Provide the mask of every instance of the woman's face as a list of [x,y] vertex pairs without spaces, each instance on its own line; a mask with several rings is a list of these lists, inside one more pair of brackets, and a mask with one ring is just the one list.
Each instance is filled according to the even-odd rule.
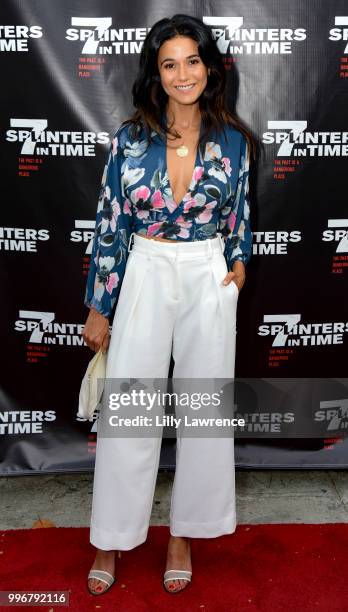
[[189,37],[183,36],[178,36],[167,41],[161,45],[158,54],[158,68],[161,80],[162,87],[170,98],[180,104],[191,104],[197,101],[207,85],[207,69],[200,57],[198,51],[198,43]]

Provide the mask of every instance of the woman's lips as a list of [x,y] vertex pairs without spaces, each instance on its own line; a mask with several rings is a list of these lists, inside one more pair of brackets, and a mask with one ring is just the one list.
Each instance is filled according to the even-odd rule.
[[175,87],[178,91],[187,92],[185,91],[190,91],[194,88],[195,84],[193,84],[189,86],[183,86],[186,88],[181,88],[181,86],[177,86]]

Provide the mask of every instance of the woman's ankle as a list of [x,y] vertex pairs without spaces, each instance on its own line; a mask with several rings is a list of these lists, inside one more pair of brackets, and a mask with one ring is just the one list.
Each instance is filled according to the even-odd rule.
[[107,550],[97,549],[96,554],[97,556],[102,557],[110,557],[115,556],[116,552],[115,550]]

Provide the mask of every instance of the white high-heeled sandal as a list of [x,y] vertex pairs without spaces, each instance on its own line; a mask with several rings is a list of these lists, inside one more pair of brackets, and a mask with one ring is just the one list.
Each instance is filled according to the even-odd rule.
[[[108,591],[112,585],[116,582],[116,578],[110,573],[104,570],[91,569],[89,573],[87,580],[87,587],[90,593],[94,595],[101,595]],[[107,584],[108,586],[107,588],[101,591],[95,591],[88,586],[88,581],[93,578],[99,580]],[[117,555],[120,559],[121,555],[121,551],[117,551]]]
[[87,581],[87,584],[89,580],[93,578],[101,581],[107,584],[107,588],[99,592],[92,589],[88,585],[88,589],[91,594],[95,595],[99,595],[103,594],[110,589],[116,580],[114,576],[110,573],[106,571],[102,570],[93,569],[89,573]]
[[192,577],[192,571],[184,570],[178,570],[173,569],[167,570],[164,574],[163,585],[166,591],[170,593],[176,593],[181,591],[185,589],[188,585],[188,584],[181,588],[177,589],[169,589],[165,586],[168,581],[181,580],[186,580],[190,584]]

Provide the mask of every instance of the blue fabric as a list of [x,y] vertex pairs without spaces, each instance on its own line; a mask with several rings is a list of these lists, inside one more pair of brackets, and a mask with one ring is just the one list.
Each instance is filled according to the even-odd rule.
[[224,126],[224,133],[205,143],[197,150],[195,166],[188,192],[177,206],[174,200],[167,172],[165,139],[153,131],[151,135],[154,141],[148,146],[144,129],[139,130],[135,139],[129,135],[130,124],[120,126],[112,139],[102,179],[97,209],[95,232],[84,301],[86,306],[93,307],[104,316],[109,317],[118,299],[128,255],[128,245],[132,232],[180,241],[206,240],[220,232],[225,241],[224,255],[229,272],[237,259],[247,265],[251,255],[253,233],[250,228],[249,183],[249,148],[245,135],[230,126]]

